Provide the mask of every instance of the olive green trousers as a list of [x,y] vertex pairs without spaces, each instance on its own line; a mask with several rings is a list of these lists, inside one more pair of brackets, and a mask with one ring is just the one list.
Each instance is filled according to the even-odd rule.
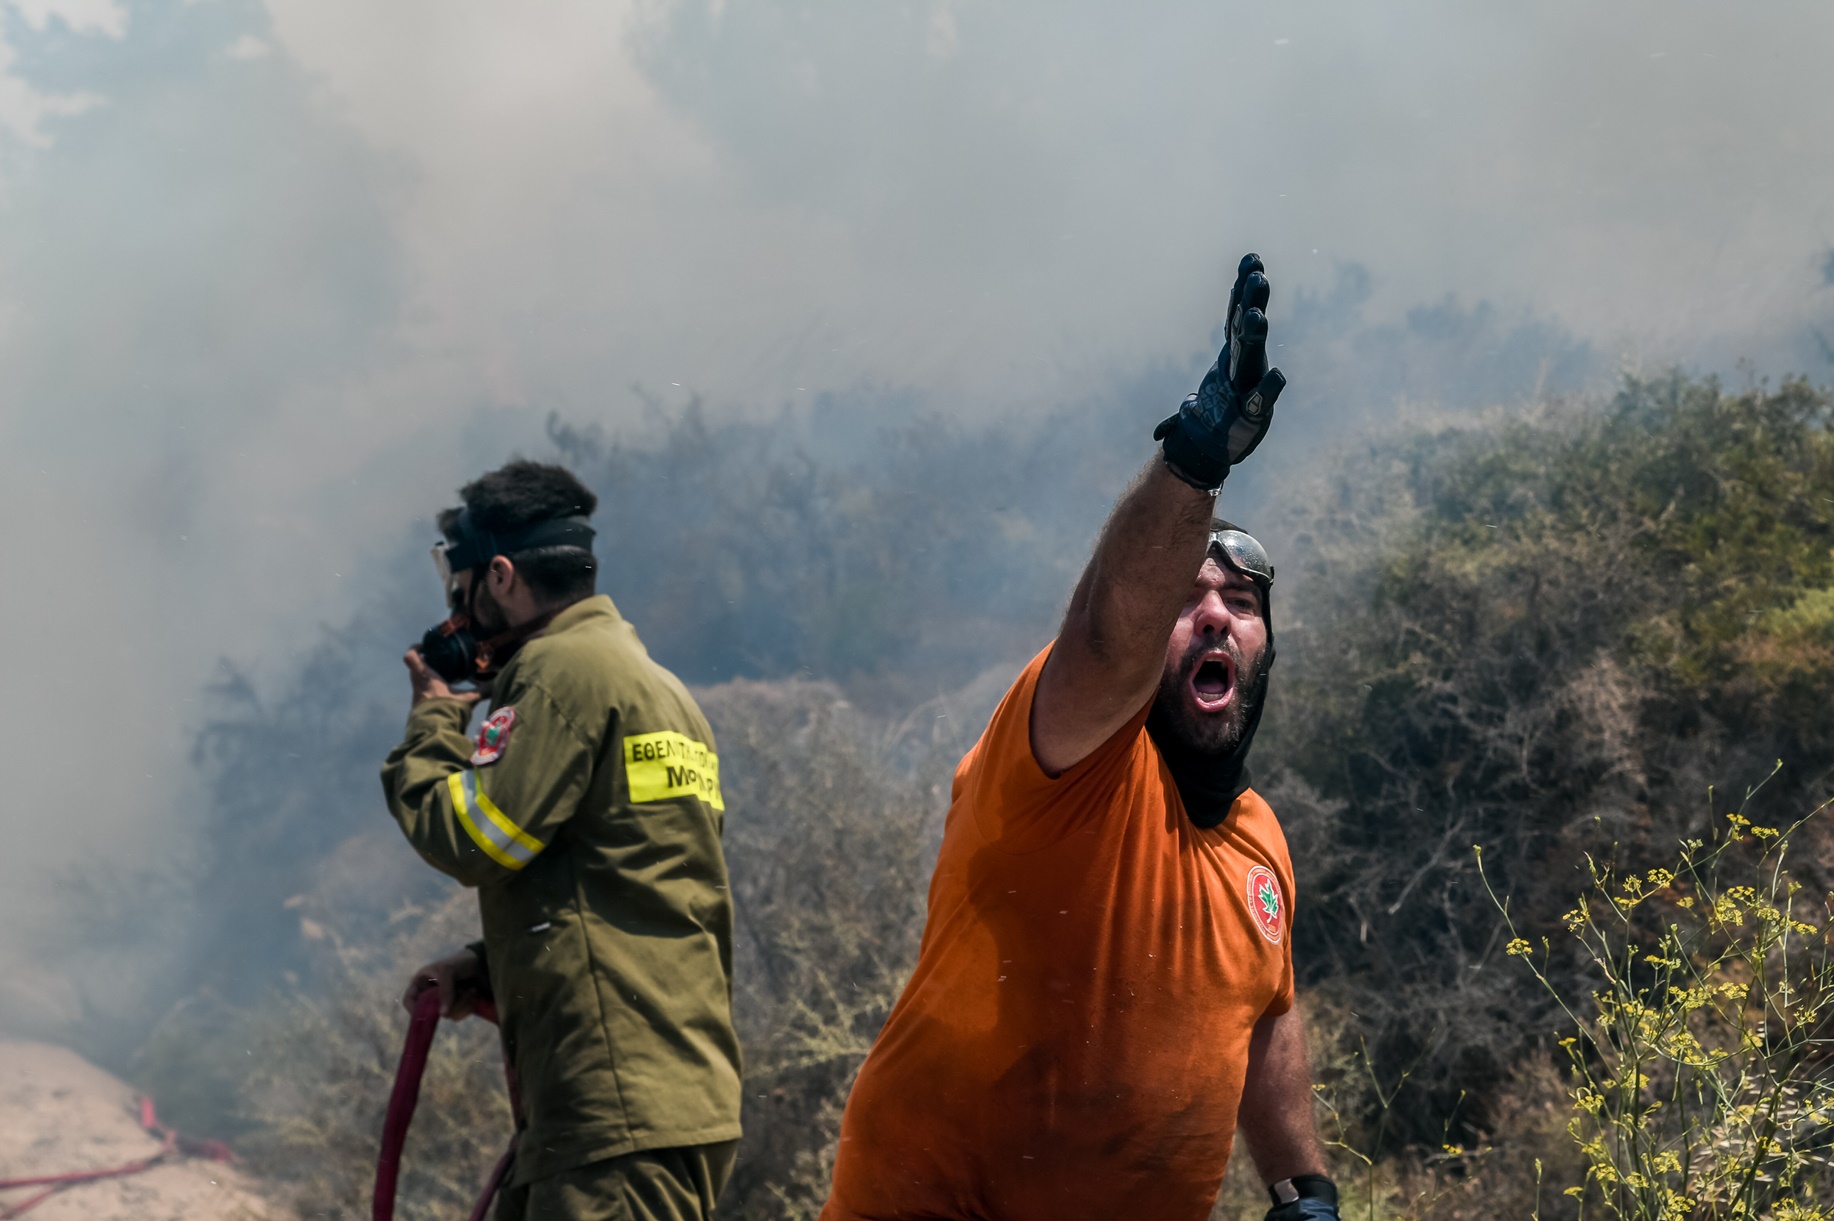
[[596,1162],[504,1190],[495,1209],[495,1221],[708,1221],[733,1167],[738,1141],[641,1151]]

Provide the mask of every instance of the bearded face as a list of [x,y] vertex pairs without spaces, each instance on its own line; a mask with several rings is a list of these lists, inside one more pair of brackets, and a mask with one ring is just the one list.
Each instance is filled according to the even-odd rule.
[[1161,680],[1155,705],[1163,722],[1186,747],[1204,754],[1227,756],[1240,746],[1245,729],[1265,699],[1268,676],[1264,647],[1252,657],[1243,657],[1240,645],[1232,641],[1224,645],[1224,656],[1216,656],[1211,644],[1195,643],[1177,668],[1168,667]]
[[510,625],[506,614],[477,571],[460,576],[460,585],[452,601],[454,610],[467,614],[477,638],[488,639],[507,631]]
[[1191,750],[1208,755],[1229,755],[1239,747],[1265,697],[1268,676],[1266,623],[1262,617],[1261,592],[1248,578],[1210,559],[1205,564],[1171,638],[1155,705],[1156,720]]

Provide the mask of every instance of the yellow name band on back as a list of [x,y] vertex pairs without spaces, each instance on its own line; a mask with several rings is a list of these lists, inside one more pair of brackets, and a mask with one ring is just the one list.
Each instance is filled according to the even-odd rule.
[[675,731],[659,731],[624,738],[624,756],[630,800],[634,804],[662,801],[688,796],[697,797],[716,810],[723,811],[724,805],[719,784],[717,754],[704,744]]

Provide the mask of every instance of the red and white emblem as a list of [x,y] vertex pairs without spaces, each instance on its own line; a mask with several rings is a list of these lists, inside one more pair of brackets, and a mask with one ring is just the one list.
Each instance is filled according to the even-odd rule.
[[1277,879],[1271,870],[1264,866],[1256,865],[1248,871],[1246,882],[1246,896],[1251,914],[1261,932],[1270,942],[1279,943],[1283,935],[1286,916],[1283,896]]
[[509,734],[515,722],[516,716],[513,707],[504,707],[494,712],[482,725],[476,739],[476,748],[470,759],[471,766],[483,766],[493,763],[501,757],[506,747]]

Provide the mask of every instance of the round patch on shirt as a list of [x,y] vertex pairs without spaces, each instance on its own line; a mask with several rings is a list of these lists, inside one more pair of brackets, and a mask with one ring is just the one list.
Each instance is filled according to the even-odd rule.
[[504,707],[494,712],[481,727],[476,740],[476,748],[470,759],[471,766],[483,766],[493,763],[501,757],[507,745],[507,740],[516,718],[513,707]]
[[1283,935],[1285,920],[1284,902],[1278,882],[1272,871],[1264,866],[1256,865],[1247,873],[1246,892],[1249,908],[1260,931],[1270,942],[1279,943]]

